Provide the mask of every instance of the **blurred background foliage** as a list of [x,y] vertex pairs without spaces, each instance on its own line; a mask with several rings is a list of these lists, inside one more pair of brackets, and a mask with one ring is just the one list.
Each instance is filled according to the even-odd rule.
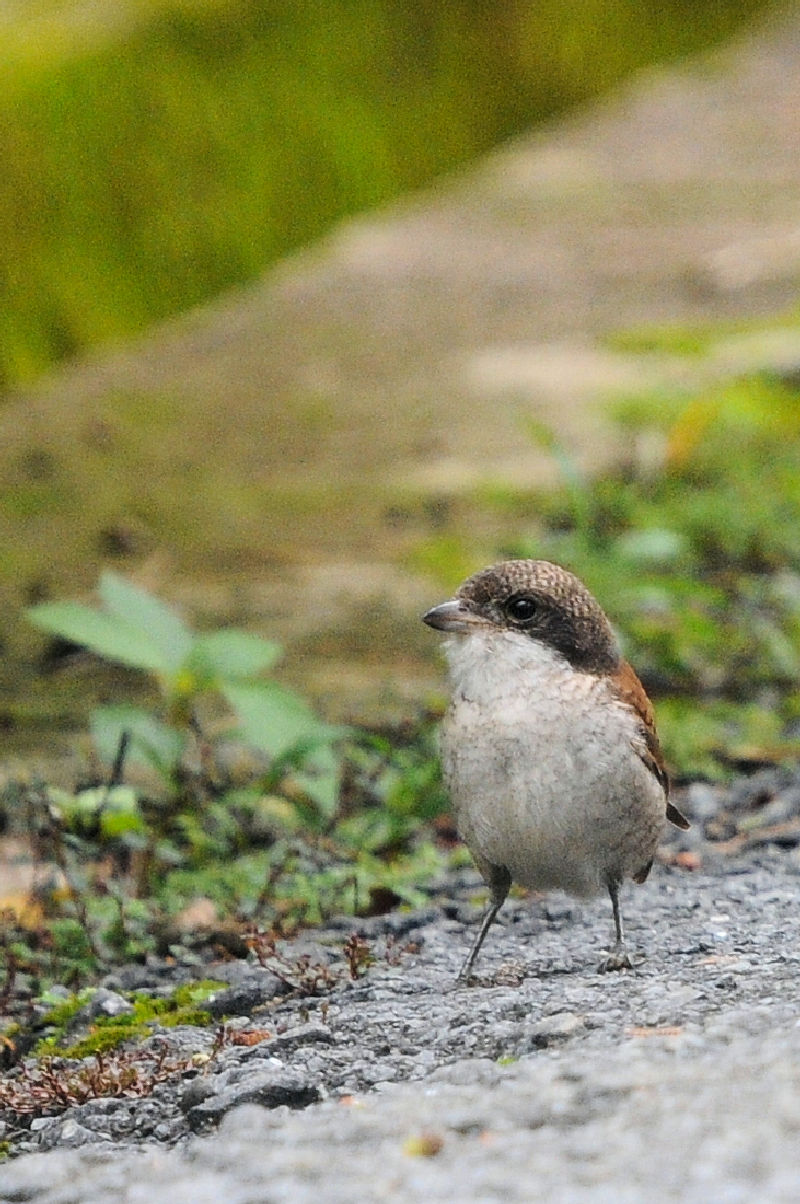
[[[504,515],[508,538],[492,555],[550,559],[567,566],[583,578],[613,618],[625,650],[657,704],[659,730],[670,767],[677,777],[721,777],[732,771],[795,758],[800,754],[800,411],[797,379],[761,373],[721,381],[692,393],[662,391],[620,400],[616,405],[621,447],[629,449],[615,467],[597,478],[584,473],[546,426],[527,423],[530,437],[550,452],[560,465],[561,487],[523,492],[502,486],[482,486],[475,500],[485,510]],[[413,563],[452,582],[464,574],[465,546],[449,537],[430,539],[416,550]]]
[[534,121],[560,111],[607,88],[633,68],[703,47],[726,36],[765,4],[757,0],[528,0],[282,0],[31,0],[4,4],[0,17],[0,230],[0,388],[22,384],[58,361],[104,340],[122,337],[256,275],[277,258],[319,236],[337,217],[378,204],[466,161]]

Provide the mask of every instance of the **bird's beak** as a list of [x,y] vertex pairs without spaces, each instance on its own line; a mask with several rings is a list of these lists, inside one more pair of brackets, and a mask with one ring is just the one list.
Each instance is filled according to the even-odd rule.
[[432,628],[450,633],[467,633],[475,627],[482,624],[482,620],[468,609],[460,599],[453,599],[432,608],[422,616],[422,620]]

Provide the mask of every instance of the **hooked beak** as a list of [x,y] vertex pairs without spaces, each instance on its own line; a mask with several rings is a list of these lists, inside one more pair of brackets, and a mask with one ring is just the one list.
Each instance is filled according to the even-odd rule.
[[484,625],[482,620],[468,609],[460,599],[453,599],[436,606],[425,613],[422,617],[422,621],[432,628],[449,633],[467,633],[476,626]]

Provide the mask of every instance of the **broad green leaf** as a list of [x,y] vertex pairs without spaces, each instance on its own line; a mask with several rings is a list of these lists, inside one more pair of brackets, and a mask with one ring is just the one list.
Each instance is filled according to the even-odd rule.
[[148,835],[148,828],[143,816],[138,810],[116,809],[109,805],[101,812],[100,827],[102,835],[108,839],[117,839],[134,835],[141,837]]
[[91,734],[99,755],[105,763],[113,764],[119,747],[123,732],[129,732],[130,742],[127,755],[130,760],[147,765],[166,777],[170,775],[180,760],[184,750],[186,737],[183,733],[163,723],[146,710],[131,706],[122,705],[97,708],[91,716]]
[[294,780],[316,805],[321,815],[326,819],[332,819],[338,810],[341,767],[340,758],[336,756],[331,746],[327,744],[316,749],[304,760],[302,771],[292,774]]
[[162,659],[170,674],[177,672],[189,654],[193,638],[192,633],[177,613],[159,599],[116,573],[105,571],[100,578],[99,595],[110,614],[131,627],[147,635],[152,644],[161,651]]
[[132,667],[163,675],[170,675],[173,666],[160,647],[145,630],[133,626],[117,617],[77,602],[56,602],[37,605],[27,611],[28,618],[41,629],[82,646],[107,659]]
[[53,788],[48,791],[50,801],[69,819],[100,814],[100,830],[105,837],[117,837],[131,832],[142,833],[146,831],[145,821],[138,807],[138,795],[132,787],[121,785],[110,788],[103,786],[89,788],[74,794]]
[[233,628],[196,635],[188,660],[188,668],[202,680],[215,684],[226,679],[236,681],[253,677],[272,667],[281,655],[281,645],[255,634]]
[[305,702],[294,693],[272,682],[245,684],[227,682],[222,684],[222,692],[240,720],[242,737],[249,744],[273,758],[278,758],[296,749],[315,746],[328,742],[336,736],[337,730],[319,719]]

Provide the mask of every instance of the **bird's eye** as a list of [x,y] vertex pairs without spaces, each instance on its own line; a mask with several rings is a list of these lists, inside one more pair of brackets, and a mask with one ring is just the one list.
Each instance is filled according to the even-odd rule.
[[538,608],[535,599],[528,595],[516,595],[507,602],[505,609],[509,618],[515,622],[522,624],[530,622],[536,614]]

